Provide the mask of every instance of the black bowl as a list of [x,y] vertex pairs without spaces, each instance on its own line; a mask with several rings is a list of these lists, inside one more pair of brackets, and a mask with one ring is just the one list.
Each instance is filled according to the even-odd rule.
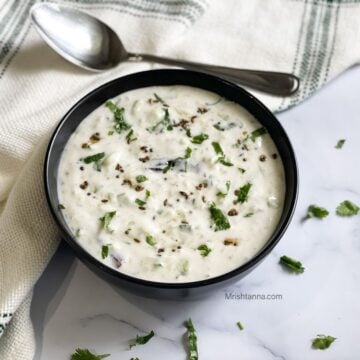
[[[295,207],[298,190],[298,176],[295,155],[287,135],[276,117],[259,101],[252,95],[235,84],[207,74],[183,70],[152,70],[133,74],[116,79],[101,86],[87,95],[75,104],[67,113],[60,122],[51,139],[46,154],[44,173],[46,195],[52,213],[66,241],[85,264],[98,274],[122,288],[142,296],[167,299],[193,298],[205,295],[213,290],[230,284],[242,278],[257,266],[270,252],[278,242],[284,233],[291,219]],[[286,190],[284,206],[281,218],[273,234],[266,244],[258,254],[245,264],[234,270],[217,277],[199,281],[184,283],[163,283],[144,280],[128,276],[108,267],[93,257],[77,243],[68,226],[59,208],[57,181],[58,166],[62,152],[69,138],[79,124],[83,119],[107,100],[129,90],[158,85],[186,85],[201,88],[216,93],[225,98],[239,104],[249,111],[268,131],[277,147],[285,168]]]

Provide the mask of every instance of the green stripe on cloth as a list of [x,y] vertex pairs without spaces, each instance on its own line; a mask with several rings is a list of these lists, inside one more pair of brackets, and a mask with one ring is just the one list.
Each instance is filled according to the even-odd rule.
[[339,3],[336,8],[335,17],[335,22],[334,27],[335,27],[332,38],[331,43],[331,48],[329,56],[327,63],[324,77],[323,82],[324,84],[328,79],[328,77],[330,69],[332,58],[334,53],[338,30],[338,24],[340,9],[340,3]]
[[306,82],[307,76],[311,62],[312,54],[314,50],[314,43],[316,36],[316,31],[317,24],[316,19],[320,10],[320,8],[314,5],[309,8],[310,13],[308,16],[309,19],[306,31],[304,34],[303,46],[303,50],[301,58],[301,62],[299,64],[299,69],[296,70],[295,74],[297,74],[302,80],[301,88],[299,90],[295,95],[291,97],[290,105],[295,105],[301,99],[301,95],[305,86]]
[[336,39],[340,3],[332,5],[333,1],[317,1],[309,0],[304,2],[304,10],[299,32],[299,38],[292,71],[301,78],[301,86],[298,92],[289,98],[284,99],[279,107],[276,111],[280,111],[293,106],[302,101],[324,84],[327,80]]
[[0,24],[0,40],[6,27],[13,19],[12,18],[14,15],[16,10],[19,6],[22,3],[19,1],[13,0],[11,4],[7,10],[6,13],[2,14],[1,13]]
[[[176,17],[181,17],[189,21],[192,23],[205,11],[206,5],[199,5],[202,4],[201,0],[197,3],[193,1],[177,1],[157,2],[146,0],[128,1],[130,0],[65,0],[69,3],[83,5],[98,5],[105,6],[109,5],[122,8],[128,11],[129,9],[143,13],[150,13]],[[180,9],[179,11],[179,5],[186,5],[186,8]]]

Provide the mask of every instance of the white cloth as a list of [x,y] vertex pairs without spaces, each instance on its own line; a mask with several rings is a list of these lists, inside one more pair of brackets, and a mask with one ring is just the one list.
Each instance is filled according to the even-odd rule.
[[[125,63],[110,71],[100,74],[89,73],[66,62],[45,45],[29,22],[29,8],[36,0],[0,0],[0,360],[32,360],[35,344],[29,313],[32,289],[57,247],[59,238],[56,227],[49,213],[44,195],[42,173],[44,153],[51,131],[69,107],[91,90],[107,81],[128,73],[151,68],[150,64]],[[203,0],[63,0],[63,4],[83,9],[107,22],[122,38],[127,49],[133,52],[144,52],[202,62],[235,67],[292,72],[299,76],[302,80],[300,91],[292,97],[282,99],[260,94],[260,98],[274,111],[283,110],[300,102],[329,80],[359,60],[360,50],[358,46],[360,6],[357,0],[226,0],[207,3]]]

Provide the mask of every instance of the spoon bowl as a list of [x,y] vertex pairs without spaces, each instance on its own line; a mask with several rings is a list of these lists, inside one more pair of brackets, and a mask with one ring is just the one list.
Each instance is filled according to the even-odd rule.
[[31,18],[38,31],[47,44],[67,60],[83,68],[93,71],[103,71],[113,68],[121,62],[127,60],[128,55],[118,36],[111,28],[101,21],[82,12],[54,4],[38,3],[33,6],[31,10]]

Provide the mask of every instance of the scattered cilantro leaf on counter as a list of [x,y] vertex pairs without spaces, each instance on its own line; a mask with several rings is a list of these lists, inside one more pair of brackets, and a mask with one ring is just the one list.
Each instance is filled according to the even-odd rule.
[[207,134],[203,133],[200,134],[193,137],[192,138],[191,142],[195,144],[201,144],[210,137]]
[[252,130],[250,137],[253,142],[255,142],[256,138],[263,135],[267,133],[267,130],[263,127],[261,127],[257,129],[253,131]]
[[140,183],[147,181],[149,179],[145,176],[143,175],[139,175],[137,177],[136,175],[136,180],[139,184]]
[[96,355],[92,353],[87,349],[83,349],[77,348],[74,354],[71,355],[71,360],[100,360],[110,356],[110,354]]
[[139,345],[143,345],[147,343],[155,334],[153,330],[151,330],[150,333],[144,336],[141,336],[137,335],[135,339],[134,339],[130,342],[129,347],[130,349],[135,346]]
[[103,259],[107,258],[109,253],[109,245],[103,245],[102,248],[102,253],[101,251],[102,259]]
[[317,336],[312,342],[312,347],[316,349],[324,350],[330,347],[330,346],[336,339],[335,337],[323,335],[317,335]]
[[311,205],[308,207],[307,214],[306,218],[317,218],[322,219],[328,216],[329,215],[329,211],[322,207],[315,205]]
[[156,241],[153,236],[149,235],[146,236],[146,241],[149,245],[154,246],[156,243]]
[[245,173],[246,171],[246,170],[242,168],[238,168],[238,169],[241,173]]
[[221,210],[216,207],[215,203],[212,203],[209,208],[211,218],[215,225],[215,231],[219,231],[226,230],[230,228],[230,223],[226,216],[225,216]]
[[341,149],[345,143],[346,141],[345,139],[342,139],[338,140],[338,141],[335,147],[337,149]]
[[111,101],[107,101],[106,103],[106,107],[114,114],[114,119],[115,123],[114,128],[116,132],[120,134],[124,131],[128,130],[132,127],[125,121],[124,115],[125,109],[122,107],[120,108],[117,106]]
[[103,229],[110,231],[109,226],[111,221],[116,214],[116,211],[111,211],[113,212],[109,212],[105,213],[103,217],[99,218],[100,221]]
[[197,249],[200,251],[201,255],[201,256],[205,257],[209,255],[209,254],[212,250],[205,244],[201,244]]
[[182,157],[178,157],[172,160],[169,160],[166,167],[163,169],[163,173],[167,173],[171,168],[175,166],[176,162],[180,160],[186,160],[190,158],[192,153],[192,149],[188,147],[185,150],[185,155]]
[[287,256],[282,256],[280,259],[280,264],[284,266],[290,270],[295,272],[298,273],[303,273],[305,269],[300,261],[295,260]]
[[109,131],[108,132],[108,136],[111,136],[115,133],[113,132],[115,131],[111,130]]
[[230,161],[225,158],[225,154],[224,154],[223,150],[218,142],[212,142],[212,145],[215,152],[219,156],[217,160],[217,162],[219,162],[225,166],[233,166],[233,165]]
[[133,129],[130,129],[130,130],[126,136],[126,137],[127,144],[131,144],[129,143],[133,142],[137,140],[137,138],[134,134],[134,133]]
[[230,181],[226,181],[226,184],[225,184],[227,191],[228,192],[224,193],[220,191],[216,194],[216,196],[224,198],[227,196],[231,185],[231,182]]
[[191,132],[192,131],[188,128],[184,131],[186,132],[186,136],[190,138],[192,137]]
[[250,183],[248,183],[246,184],[235,191],[235,196],[236,194],[237,198],[235,201],[235,203],[240,203],[242,204],[248,201],[249,192],[252,186],[252,184]]
[[240,330],[244,330],[244,326],[243,325],[239,320],[236,324],[239,329]]
[[358,214],[360,209],[356,204],[348,200],[345,200],[337,206],[336,210],[336,214],[343,217],[348,216],[353,216]]
[[64,210],[65,208],[66,207],[62,204],[58,204],[58,209],[60,210]]
[[198,360],[197,340],[196,331],[192,322],[191,318],[190,317],[186,323],[187,332],[188,340],[188,349],[189,351],[188,356],[188,360]]

